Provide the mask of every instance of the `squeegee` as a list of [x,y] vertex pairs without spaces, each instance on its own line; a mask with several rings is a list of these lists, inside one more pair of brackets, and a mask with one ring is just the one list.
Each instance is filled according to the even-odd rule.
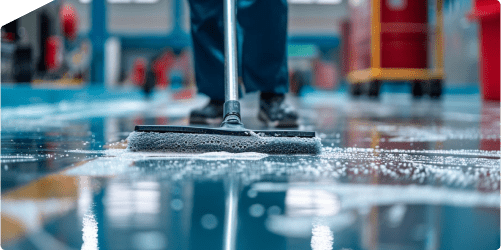
[[255,152],[273,154],[316,154],[320,153],[321,143],[314,131],[277,130],[252,130],[246,129],[241,121],[240,106],[238,99],[238,80],[236,26],[236,11],[235,0],[224,0],[225,62],[225,97],[223,122],[219,128],[211,128],[180,126],[150,125],[135,125],[135,131],[131,133],[127,139],[128,143],[128,149],[132,151],[152,151],[198,153],[223,151],[232,153],[249,152]]

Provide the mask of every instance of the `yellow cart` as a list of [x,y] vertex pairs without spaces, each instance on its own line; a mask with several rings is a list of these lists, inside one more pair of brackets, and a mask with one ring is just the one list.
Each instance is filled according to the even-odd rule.
[[[350,41],[357,40],[356,36],[360,37],[360,30],[357,31],[357,27],[361,27],[362,32],[368,32],[365,45],[370,45],[370,49],[366,47],[366,54],[367,62],[360,67],[356,65],[348,69],[347,79],[350,86],[350,91],[353,96],[358,96],[366,93],[370,96],[375,97],[379,96],[380,89],[383,81],[410,81],[412,85],[412,95],[418,97],[427,93],[433,98],[439,98],[442,93],[442,83],[444,78],[443,59],[443,9],[442,0],[435,0],[436,8],[435,14],[434,41],[425,45],[433,51],[433,62],[432,67],[409,68],[389,67],[382,65],[382,48],[381,39],[382,33],[389,29],[395,30],[400,28],[400,32],[404,32],[401,27],[412,29],[416,29],[412,23],[406,23],[402,22],[394,23],[388,23],[382,22],[381,13],[389,5],[401,2],[405,4],[414,3],[413,0],[365,0],[367,5],[367,11],[352,12],[352,16],[359,16],[352,19],[352,27],[355,27],[350,32]],[[349,53],[351,57],[350,60],[359,60],[359,58],[354,58],[352,55],[358,53],[353,51],[358,45],[351,44]],[[362,25],[353,23],[359,21],[370,21],[370,29],[364,29]],[[370,17],[362,20],[360,13],[370,13]],[[428,33],[428,21],[420,27],[426,29],[426,36]],[[365,8],[359,4],[356,8]],[[364,2],[364,0],[357,0],[357,2]],[[381,4],[385,4],[382,9]],[[428,19],[428,15],[424,18]]]

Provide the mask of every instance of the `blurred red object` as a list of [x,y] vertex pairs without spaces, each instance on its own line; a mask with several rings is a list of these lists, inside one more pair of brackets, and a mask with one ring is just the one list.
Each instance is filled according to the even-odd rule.
[[137,58],[134,62],[132,70],[132,80],[133,84],[140,86],[144,85],[146,77],[146,70],[147,64],[145,59],[141,58]]
[[177,59],[177,65],[182,72],[185,79],[185,87],[189,86],[193,83],[195,82],[193,71],[193,67],[192,58],[190,51],[191,50],[184,50]]
[[144,124],[144,117],[138,116],[133,119],[133,123],[137,125],[141,125]]
[[174,53],[171,51],[169,51],[165,53],[153,63],[153,71],[156,77],[156,83],[157,87],[164,88],[166,88],[169,83],[168,73],[172,67],[176,60]]
[[62,32],[66,38],[71,40],[75,39],[77,33],[78,25],[78,18],[77,14],[73,5],[68,3],[66,3],[61,6],[60,13],[59,13],[61,28]]
[[428,29],[428,6],[427,1],[414,1],[402,0],[398,1],[388,0],[383,0],[381,3],[381,66],[384,68],[427,68],[428,55],[427,51]]
[[480,131],[482,136],[480,141],[479,150],[499,150],[501,145],[499,136],[500,126],[499,120],[500,122],[499,104],[492,102],[483,102],[481,112]]
[[326,90],[332,90],[336,87],[337,83],[337,74],[336,70],[335,65],[333,62],[318,60],[314,62],[314,66],[315,74],[314,73],[316,87]]
[[195,90],[193,89],[183,89],[173,94],[173,99],[176,100],[185,100],[193,98],[194,94],[195,94]]
[[[428,37],[428,5],[427,1],[420,1],[402,0],[398,1],[390,0],[373,0],[371,1],[362,1],[351,8],[350,22],[343,24],[342,29],[343,35],[348,35],[351,37],[344,40],[346,44],[345,55],[349,57],[344,60],[349,60],[348,67],[348,73],[353,71],[374,68],[386,68],[391,69],[395,68],[418,69],[422,69],[427,68],[428,58],[428,49],[427,45]],[[371,40],[377,41],[375,32],[371,27],[376,24],[379,26],[380,36],[379,46],[380,56],[373,54]],[[372,18],[375,12],[379,12],[380,20],[373,23]]]
[[56,36],[52,36],[47,39],[45,48],[46,52],[45,62],[47,70],[50,71],[55,71],[60,68],[62,61],[63,58],[62,53],[62,42],[60,37]]
[[165,125],[169,123],[169,118],[167,117],[157,117],[156,119],[156,123],[154,124],[159,125]]
[[11,32],[2,32],[2,39],[3,39],[7,42],[14,42],[15,38],[15,34]]
[[496,0],[476,0],[473,9],[468,16],[471,19],[475,19],[479,20],[480,26],[479,32],[480,42],[480,77],[483,100],[491,100],[500,101],[500,19],[500,3]]
[[362,4],[356,6],[351,9],[349,33],[350,37],[347,42],[348,52],[350,62],[348,66],[348,73],[353,71],[371,68],[371,46],[370,42],[372,33],[371,29],[371,6],[370,1],[360,1]]
[[351,29],[350,28],[351,24],[349,19],[347,20],[343,20],[341,24],[341,39],[342,37],[341,46],[342,55],[341,64],[341,75],[344,79],[347,75],[349,71],[350,72],[353,68],[351,65],[352,61],[350,53],[350,47],[349,47],[351,42],[350,33]]

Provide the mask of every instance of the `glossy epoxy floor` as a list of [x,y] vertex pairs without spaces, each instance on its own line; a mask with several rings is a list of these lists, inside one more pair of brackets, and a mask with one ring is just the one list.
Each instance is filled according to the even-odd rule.
[[[84,100],[52,104],[2,108],[1,166],[2,194],[2,249],[9,249],[346,249],[497,249],[500,244],[500,115],[499,103],[482,103],[478,95],[450,95],[437,102],[427,99],[413,100],[409,94],[383,94],[380,101],[365,99],[354,100],[342,94],[316,92],[299,99],[289,99],[299,108],[303,120],[301,130],[316,130],[323,142],[323,152],[317,156],[275,156],[248,153],[244,154],[213,153],[196,155],[136,153],[125,151],[123,141],[136,124],[186,124],[189,109],[203,105],[206,100],[202,97],[181,101],[159,98],[149,101],[123,99],[89,103]],[[261,128],[256,119],[256,95],[249,95],[243,101],[244,122],[248,128]]]

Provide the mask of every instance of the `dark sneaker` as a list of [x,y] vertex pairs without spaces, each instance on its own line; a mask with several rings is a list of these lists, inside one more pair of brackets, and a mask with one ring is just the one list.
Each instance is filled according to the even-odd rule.
[[261,93],[260,100],[260,109],[258,115],[258,119],[265,123],[268,127],[285,128],[293,128],[298,127],[298,115],[294,108],[290,105],[285,102],[285,96],[283,95],[265,93]]
[[204,107],[196,110],[192,110],[190,116],[190,124],[219,125],[221,124],[223,117],[223,109],[224,101],[212,100]]

